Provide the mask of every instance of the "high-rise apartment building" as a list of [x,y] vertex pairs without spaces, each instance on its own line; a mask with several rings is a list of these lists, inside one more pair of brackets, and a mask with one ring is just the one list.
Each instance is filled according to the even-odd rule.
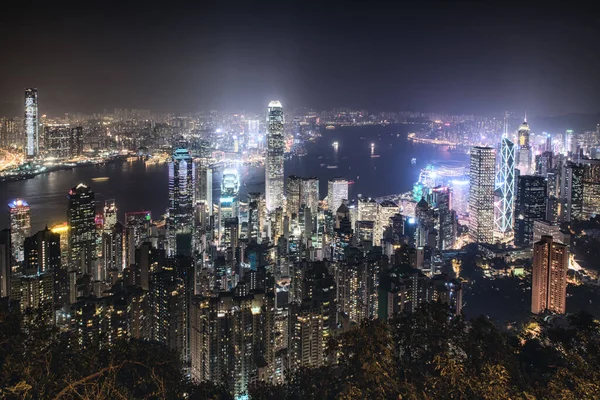
[[284,195],[284,114],[282,106],[279,101],[273,101],[268,104],[267,123],[267,153],[265,165],[265,189],[266,207],[268,212],[272,212],[279,207],[283,207]]
[[470,165],[470,186],[469,209],[469,236],[474,242],[489,243],[493,243],[494,218],[495,152],[493,148],[480,146],[471,148]]
[[181,148],[177,148],[174,152],[171,160],[169,164],[169,200],[168,215],[166,220],[167,252],[168,256],[183,255],[191,255],[192,251],[192,242],[194,222],[195,190],[195,165],[190,154],[187,149]]
[[538,314],[547,310],[554,313],[563,314],[566,312],[566,296],[568,261],[569,253],[567,245],[554,241],[551,236],[542,236],[542,239],[533,246],[532,289],[532,313]]
[[495,227],[500,233],[504,234],[512,230],[513,224],[513,212],[515,192],[515,150],[513,142],[507,138],[503,138],[501,144],[501,156],[500,169],[498,178],[498,182],[501,195],[500,200],[496,206],[497,210],[497,217],[495,223]]
[[80,273],[87,274],[92,274],[92,263],[95,256],[96,235],[95,214],[95,194],[88,185],[80,184],[71,189],[68,194],[69,200],[67,215],[70,254],[68,270],[75,270]]
[[534,222],[545,219],[546,213],[547,187],[545,178],[540,176],[533,176],[519,176],[517,182],[517,197],[515,209],[515,230],[514,241],[517,246],[528,246],[532,245],[534,226]]
[[39,147],[39,140],[38,101],[38,93],[36,88],[27,88],[25,91],[25,104],[24,121],[25,143],[25,155],[30,158],[38,155]]
[[19,262],[23,262],[24,258],[24,244],[25,238],[30,237],[31,225],[30,208],[28,203],[24,200],[20,199],[16,199],[8,204],[10,216],[11,242],[12,250],[12,255],[15,261]]
[[251,381],[260,379],[271,380],[274,372],[275,345],[274,330],[275,302],[271,294],[222,293],[214,297],[194,297],[191,308],[191,377],[195,382],[210,381],[223,381],[236,398],[245,393]]
[[324,365],[326,361],[326,347],[328,339],[335,324],[335,297],[336,293],[334,277],[329,273],[327,262],[308,262],[295,263],[292,278],[292,290],[293,302],[290,306],[288,328],[289,332],[288,343],[289,368],[293,370],[300,367],[318,367]]

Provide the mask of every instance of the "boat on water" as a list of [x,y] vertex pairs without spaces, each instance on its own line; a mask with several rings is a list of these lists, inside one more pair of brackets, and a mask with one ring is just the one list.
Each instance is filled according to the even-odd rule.
[[373,154],[372,153],[371,158],[378,158],[381,156],[377,154]]
[[325,129],[330,130],[334,130],[335,128],[335,126],[333,125],[327,125]]
[[336,165],[327,165],[327,169],[336,169],[339,167]]
[[416,158],[412,158],[411,160],[411,164],[414,165],[416,165]]
[[332,146],[333,146],[335,150],[338,150],[339,144],[336,140],[335,142],[333,142]]

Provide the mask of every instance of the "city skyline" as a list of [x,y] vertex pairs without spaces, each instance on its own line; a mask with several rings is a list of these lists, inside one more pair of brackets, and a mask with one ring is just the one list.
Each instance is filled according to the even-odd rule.
[[[592,8],[569,5],[456,2],[375,2],[316,3],[196,4],[185,7],[72,7],[16,4],[0,16],[0,45],[6,44],[7,62],[0,66],[0,298],[0,371],[0,394],[36,398],[172,398],[240,400],[372,398],[586,398],[600,394],[600,308],[600,107],[595,34],[600,29]],[[18,113],[7,111],[18,96]]]

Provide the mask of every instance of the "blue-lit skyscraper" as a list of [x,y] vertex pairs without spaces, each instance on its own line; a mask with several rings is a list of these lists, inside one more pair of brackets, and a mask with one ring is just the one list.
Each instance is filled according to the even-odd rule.
[[167,255],[172,256],[179,254],[184,255],[191,255],[192,251],[192,243],[194,219],[195,191],[194,181],[195,173],[195,166],[192,158],[187,149],[179,148],[175,150],[169,165],[169,205],[168,214],[166,222],[167,246]]
[[39,147],[38,142],[39,138],[38,133],[38,98],[37,89],[33,88],[27,88],[25,91],[25,104],[24,127],[26,137],[25,146],[25,153],[27,157],[35,157],[38,153]]
[[500,201],[495,205],[497,209],[495,224],[496,229],[503,234],[511,231],[513,226],[513,215],[515,188],[515,150],[514,143],[505,137],[501,143],[501,157],[500,168],[498,176],[498,188],[501,193]]
[[284,193],[284,115],[282,106],[279,101],[271,101],[268,106],[268,110],[267,121],[268,125],[267,140],[267,153],[265,165],[265,189],[266,207],[269,213],[279,207],[283,207]]

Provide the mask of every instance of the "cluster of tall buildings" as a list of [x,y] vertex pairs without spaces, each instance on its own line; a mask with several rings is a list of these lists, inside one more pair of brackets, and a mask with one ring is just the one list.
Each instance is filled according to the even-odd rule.
[[[600,182],[599,161],[593,158],[595,148],[600,144],[598,140],[578,141],[572,131],[567,131],[564,136],[568,143],[553,139],[550,135],[545,135],[543,143],[532,145],[530,126],[526,120],[518,128],[513,138],[506,126],[498,149],[490,147],[473,147],[470,152],[469,236],[472,241],[490,245],[501,244],[533,249],[533,260],[532,313],[548,312],[564,313],[566,309],[566,280],[569,263],[570,236],[564,233],[569,224],[575,221],[588,219],[599,211],[595,193]],[[536,235],[536,229],[543,231],[541,235]]]
[[[49,321],[71,331],[81,347],[107,346],[124,337],[160,342],[176,352],[193,380],[223,382],[236,397],[247,392],[248,385],[259,380],[283,382],[286,371],[304,367],[317,367],[332,362],[326,348],[329,338],[349,330],[369,318],[393,318],[398,312],[413,311],[422,303],[438,301],[448,304],[457,315],[462,311],[462,284],[441,273],[442,251],[453,248],[457,234],[457,217],[451,205],[452,191],[444,186],[428,190],[416,207],[406,209],[390,200],[382,201],[361,197],[355,202],[349,198],[349,182],[342,177],[328,180],[325,198],[321,198],[319,178],[284,175],[285,118],[282,104],[276,101],[269,104],[266,118],[265,191],[241,196],[242,176],[234,165],[214,165],[206,155],[191,152],[183,142],[174,148],[168,166],[169,201],[164,219],[154,220],[148,210],[120,213],[115,199],[98,204],[94,191],[87,184],[78,184],[67,193],[67,222],[32,234],[29,204],[21,198],[9,204],[11,227],[0,233],[0,295],[25,312],[34,309],[42,310]],[[213,179],[220,177],[220,194],[213,199]],[[67,146],[69,131],[51,127],[64,135],[62,145]]]
[[20,119],[12,118],[2,118],[0,126],[0,147],[4,148],[21,149],[27,159],[44,158],[55,160],[68,160],[83,156],[83,129],[81,125],[64,122],[49,121],[39,114],[38,101],[38,92],[36,88],[25,88],[24,117],[20,124]]

